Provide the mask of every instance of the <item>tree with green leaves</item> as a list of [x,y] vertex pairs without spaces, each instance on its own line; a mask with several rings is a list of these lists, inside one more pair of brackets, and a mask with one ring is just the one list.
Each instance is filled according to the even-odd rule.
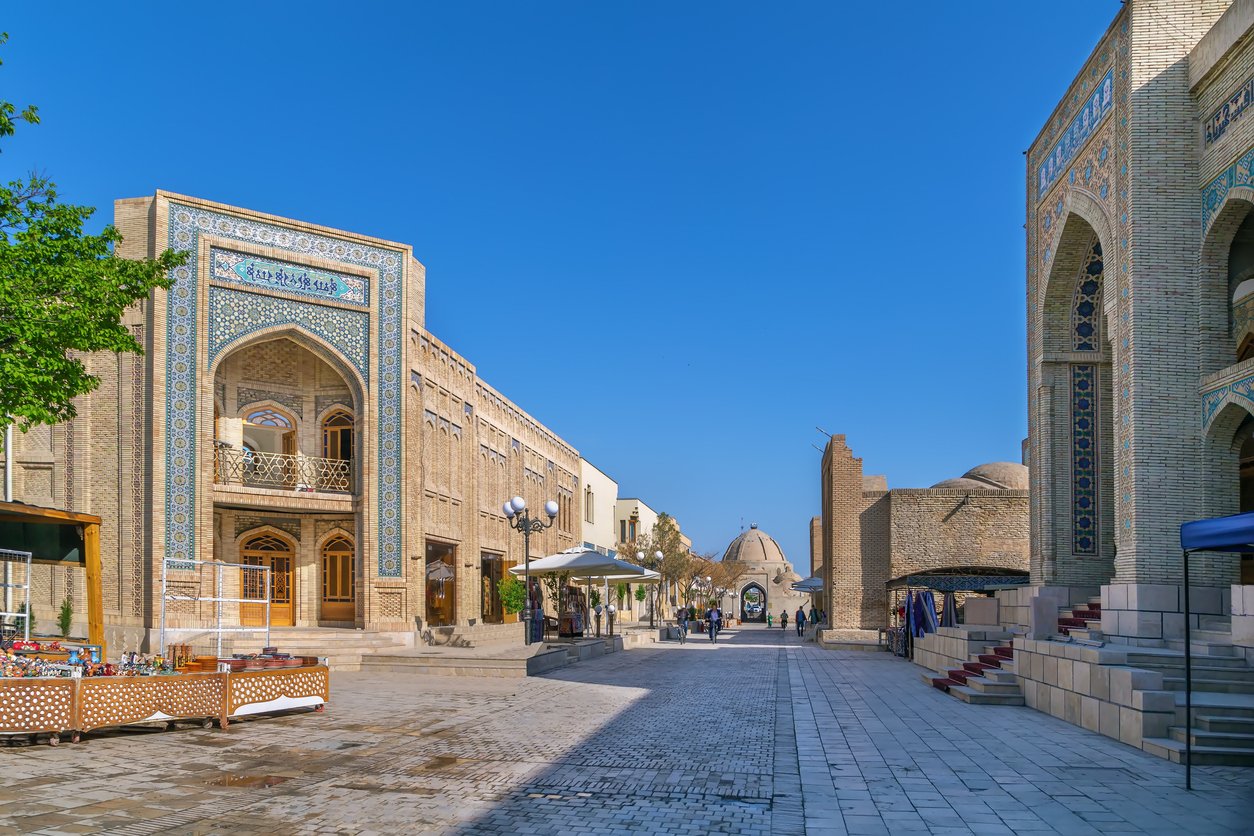
[[[169,288],[168,271],[186,262],[187,254],[166,250],[154,260],[131,260],[116,256],[112,250],[123,239],[111,224],[97,234],[88,234],[83,227],[96,211],[91,207],[60,203],[54,182],[35,173],[0,187],[0,426],[15,422],[23,431],[37,424],[54,424],[75,417],[74,398],[93,391],[100,383],[76,354],[104,351],[142,354],[142,347],[121,320],[126,309],[159,288]],[[19,121],[33,126],[40,121],[37,108],[0,101],[0,138],[14,135]],[[0,34],[0,46],[7,41],[7,34]]]

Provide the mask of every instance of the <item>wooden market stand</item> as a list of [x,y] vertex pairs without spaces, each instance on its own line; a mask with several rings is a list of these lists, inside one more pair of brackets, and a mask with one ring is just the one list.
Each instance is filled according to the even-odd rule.
[[[329,700],[329,670],[324,664],[253,671],[189,673],[143,676],[43,677],[0,677],[0,735],[46,735],[53,746],[68,732],[76,743],[81,732],[116,726],[190,720],[227,727],[229,718],[299,708],[322,709]],[[105,661],[105,650],[100,545],[100,516],[10,502],[0,502],[0,547],[31,551],[34,564],[60,566],[80,565],[85,570],[88,611],[88,643],[101,647],[100,661]],[[55,543],[41,531],[25,530],[24,526],[76,526],[74,533],[59,531]]]
[[18,524],[24,526],[75,526],[82,548],[58,554],[49,554],[46,543],[39,540],[22,542],[0,541],[0,547],[33,552],[33,563],[39,565],[79,565],[85,571],[88,624],[88,643],[101,647],[101,659],[105,659],[105,652],[100,545],[101,518],[95,515],[29,505],[24,503],[0,501],[0,523]]

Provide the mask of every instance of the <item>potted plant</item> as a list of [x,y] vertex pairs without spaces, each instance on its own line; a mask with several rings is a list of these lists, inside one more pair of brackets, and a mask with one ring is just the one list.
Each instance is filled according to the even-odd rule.
[[58,616],[58,626],[60,630],[60,634],[63,639],[68,639],[70,632],[73,620],[74,609],[71,597],[67,595],[62,602]]

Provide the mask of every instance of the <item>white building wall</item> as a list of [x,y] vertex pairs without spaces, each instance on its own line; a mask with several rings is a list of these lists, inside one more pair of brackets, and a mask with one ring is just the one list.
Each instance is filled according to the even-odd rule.
[[605,553],[613,552],[617,543],[616,508],[618,500],[618,483],[586,460],[581,458],[580,462],[583,497],[581,504],[583,541],[584,546]]

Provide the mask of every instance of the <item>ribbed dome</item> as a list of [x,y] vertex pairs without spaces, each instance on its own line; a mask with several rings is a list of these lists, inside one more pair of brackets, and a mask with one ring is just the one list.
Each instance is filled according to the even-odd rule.
[[742,533],[731,542],[724,553],[723,561],[761,562],[767,561],[785,563],[786,559],[781,549],[774,539],[759,529],[756,524],[751,524],[750,529]]
[[1029,486],[1029,472],[1027,467],[1021,464],[1013,462],[991,462],[976,466],[965,473],[962,477],[986,483],[986,487],[1014,490],[1027,490]]

